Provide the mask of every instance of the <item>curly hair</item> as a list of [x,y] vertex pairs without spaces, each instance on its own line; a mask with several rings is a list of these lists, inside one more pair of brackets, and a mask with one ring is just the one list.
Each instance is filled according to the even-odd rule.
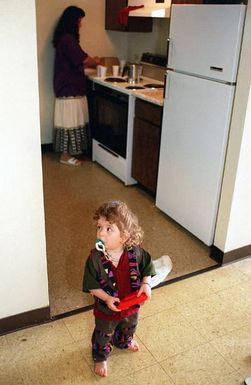
[[78,43],[80,39],[79,30],[79,20],[84,17],[85,17],[85,13],[84,10],[78,7],[74,6],[70,6],[65,9],[58,22],[55,29],[52,42],[54,47],[56,47],[62,35],[66,33],[70,34],[75,38]]
[[113,223],[117,225],[121,233],[128,232],[129,236],[128,240],[125,242],[125,246],[128,248],[142,244],[143,237],[143,233],[144,234],[142,229],[139,225],[137,216],[130,210],[126,203],[118,200],[112,200],[114,201],[109,201],[102,204],[95,212],[93,218],[95,222],[103,216],[109,223],[113,224]]

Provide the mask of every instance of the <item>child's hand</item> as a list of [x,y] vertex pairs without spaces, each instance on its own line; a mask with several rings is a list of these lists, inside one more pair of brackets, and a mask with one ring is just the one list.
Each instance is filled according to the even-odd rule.
[[137,296],[139,296],[143,293],[145,293],[148,299],[151,299],[151,287],[149,283],[145,283],[143,282],[142,281],[141,286],[138,292]]
[[116,305],[117,304],[120,302],[120,299],[115,297],[109,296],[109,298],[105,301],[108,307],[113,311],[119,312],[122,311],[118,309]]

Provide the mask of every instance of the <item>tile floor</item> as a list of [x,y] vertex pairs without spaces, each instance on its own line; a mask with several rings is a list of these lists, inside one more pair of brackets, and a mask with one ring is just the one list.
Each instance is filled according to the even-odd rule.
[[90,352],[90,339],[93,327],[93,319],[91,311],[65,318],[46,324],[22,330],[0,337],[0,385],[95,385],[99,384],[128,385],[241,385],[245,377],[251,374],[251,257],[220,268],[153,290],[152,300],[142,307],[136,338],[140,345],[141,351],[137,353],[115,350],[109,360],[109,378],[100,378],[94,375]]

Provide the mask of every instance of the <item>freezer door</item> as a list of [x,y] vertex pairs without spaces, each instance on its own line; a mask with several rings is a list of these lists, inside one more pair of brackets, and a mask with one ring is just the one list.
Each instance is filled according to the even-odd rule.
[[178,71],[194,74],[198,76],[207,77],[228,82],[236,82],[236,78],[238,66],[246,6],[244,5],[220,5],[205,4],[201,5],[173,5],[171,13],[170,36],[168,66]]
[[234,87],[220,83],[176,73],[170,72],[167,77],[166,94],[164,106],[160,153],[156,201],[156,206],[201,240],[207,245],[211,245],[213,241],[219,199],[221,187],[225,156],[234,91]]

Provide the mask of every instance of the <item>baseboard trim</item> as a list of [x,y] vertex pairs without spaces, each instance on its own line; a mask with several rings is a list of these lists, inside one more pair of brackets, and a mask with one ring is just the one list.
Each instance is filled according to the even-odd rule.
[[12,332],[25,328],[33,326],[50,321],[50,307],[45,307],[43,308],[42,308],[26,312],[0,319],[0,335],[6,334]]
[[160,283],[160,284],[153,288],[153,290],[157,289],[164,286],[178,282],[192,277],[195,276],[208,272],[212,270],[218,269],[220,266],[219,264],[215,264],[215,265],[207,267],[208,268],[201,269],[197,271],[192,272],[181,276],[169,279]]
[[251,245],[248,245],[241,248],[236,249],[225,253],[215,246],[211,246],[211,253],[210,257],[212,258],[222,265],[241,259],[242,259],[251,255]]
[[42,144],[41,147],[42,153],[44,153],[53,152],[54,150],[54,148],[53,143],[49,143],[47,144]]
[[51,316],[51,320],[54,321],[64,318],[68,317],[81,313],[86,312],[93,309],[94,306],[92,305],[88,305],[83,307],[71,310],[64,313],[56,314],[58,315]]

